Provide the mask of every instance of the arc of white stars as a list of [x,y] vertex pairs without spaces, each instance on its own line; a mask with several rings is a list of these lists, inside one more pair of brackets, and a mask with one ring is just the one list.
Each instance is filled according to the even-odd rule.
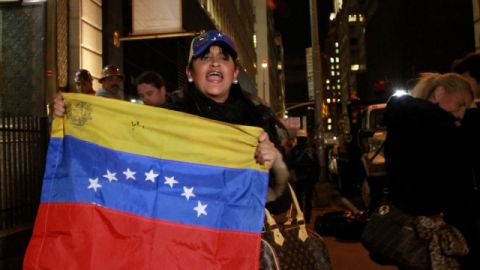
[[97,190],[98,189],[102,187],[102,185],[98,183],[99,179],[98,178],[92,179],[93,178],[89,178],[90,186],[89,184],[88,189],[94,189],[95,193]]
[[204,204],[204,205],[199,201],[198,200],[197,206],[193,208],[197,213],[197,217],[200,217],[202,215],[207,215],[206,209],[208,205],[209,204]]
[[125,175],[127,181],[129,179],[136,180],[135,176],[136,172],[135,171],[131,171],[128,167],[126,171],[123,171],[124,176]]
[[165,176],[164,178],[165,180],[164,184],[169,185],[172,189],[173,187],[173,185],[179,183],[177,180],[175,180],[174,176],[170,177]]
[[155,183],[155,179],[160,175],[153,172],[155,171],[151,170],[150,171],[145,173],[145,181],[150,181],[154,183]]
[[183,188],[184,192],[180,195],[183,196],[184,196],[188,201],[190,197],[195,197],[195,194],[193,192],[194,187],[188,188],[184,186]]
[[110,172],[107,168],[107,174],[103,175],[104,178],[108,178],[106,179],[111,183],[113,181],[118,181],[118,179],[116,177],[116,173]]

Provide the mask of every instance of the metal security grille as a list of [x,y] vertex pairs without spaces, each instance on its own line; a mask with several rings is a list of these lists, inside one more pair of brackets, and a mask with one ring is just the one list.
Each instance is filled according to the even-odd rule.
[[0,114],[0,232],[12,229],[20,225],[28,224],[33,222],[38,208],[45,162],[46,151],[48,142],[48,119],[44,117],[26,116],[17,116],[2,112]]

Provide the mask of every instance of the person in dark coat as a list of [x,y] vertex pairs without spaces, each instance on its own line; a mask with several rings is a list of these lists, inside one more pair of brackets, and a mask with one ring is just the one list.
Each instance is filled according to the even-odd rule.
[[446,74],[424,74],[412,92],[412,96],[408,95],[393,97],[388,101],[384,117],[387,130],[387,134],[384,150],[385,154],[388,189],[388,199],[391,203],[412,216],[429,216],[456,212],[464,206],[464,185],[460,174],[463,161],[461,157],[463,150],[459,135],[459,126],[467,110],[473,101],[473,94],[470,84],[458,74],[448,73]]
[[289,173],[282,154],[280,137],[277,131],[278,122],[274,113],[258,98],[243,90],[238,82],[239,70],[238,56],[235,44],[230,37],[216,30],[211,30],[196,36],[192,41],[189,60],[186,71],[188,80],[188,84],[182,93],[182,97],[174,97],[162,107],[182,111],[215,120],[236,124],[255,126],[263,128],[266,132],[260,136],[256,156],[258,162],[267,164],[271,167],[270,172],[269,190],[267,198],[267,207],[273,215],[287,211],[291,202],[287,185],[289,177]]
[[432,215],[442,212],[451,205],[452,189],[457,185],[456,181],[459,171],[460,142],[458,138],[458,124],[473,100],[473,96],[469,83],[456,74],[428,74],[420,80],[419,84],[414,89],[411,96],[406,95],[397,97],[392,97],[387,104],[385,115],[385,122],[387,129],[385,148],[386,167],[389,186],[389,200],[400,208],[412,215]]
[[309,224],[312,212],[313,195],[315,184],[318,180],[320,175],[320,170],[319,161],[315,152],[315,148],[309,144],[307,134],[305,130],[299,130],[296,137],[297,141],[296,145],[290,150],[289,159],[290,168],[294,170],[295,176],[293,186],[299,201],[300,206],[304,213],[305,221]]

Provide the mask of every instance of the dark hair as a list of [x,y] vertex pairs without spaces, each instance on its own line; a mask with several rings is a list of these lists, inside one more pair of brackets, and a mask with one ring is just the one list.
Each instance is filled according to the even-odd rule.
[[135,84],[138,85],[143,83],[152,85],[159,89],[164,86],[165,86],[165,82],[162,76],[156,72],[152,71],[146,71],[139,75],[136,79],[136,80]]
[[476,79],[479,84],[480,82],[480,54],[478,53],[472,53],[467,55],[463,58],[455,60],[452,64],[452,71],[460,74],[468,72],[470,76],[471,76]]
[[85,69],[79,69],[75,74],[74,80],[76,83],[88,81],[92,81],[93,79],[89,71]]

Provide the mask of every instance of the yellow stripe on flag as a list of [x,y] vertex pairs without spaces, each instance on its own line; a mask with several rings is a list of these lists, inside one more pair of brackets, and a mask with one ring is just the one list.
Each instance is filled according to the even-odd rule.
[[255,149],[258,143],[257,139],[263,130],[256,127],[235,125],[212,120],[184,113],[112,99],[81,94],[63,93],[67,106],[67,112],[64,118],[55,117],[52,127],[52,137],[61,137],[65,134],[112,149],[137,154],[164,159],[235,168],[249,168],[261,170],[266,170],[264,166],[257,165],[254,158]]

